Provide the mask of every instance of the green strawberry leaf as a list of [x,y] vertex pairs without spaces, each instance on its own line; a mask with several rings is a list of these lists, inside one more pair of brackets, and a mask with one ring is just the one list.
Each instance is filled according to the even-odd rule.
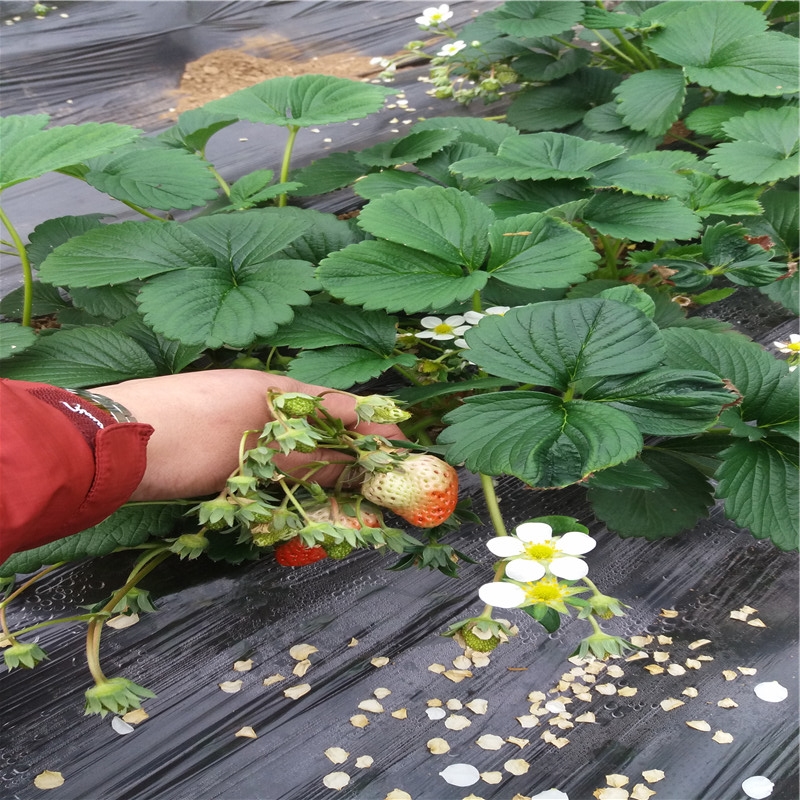
[[316,275],[323,287],[333,295],[343,299],[350,305],[363,305],[368,311],[381,308],[391,311],[404,310],[408,313],[445,308],[454,303],[466,300],[486,285],[488,274],[482,270],[465,274],[463,268],[459,265],[392,242],[367,240],[332,253],[320,263]]
[[419,130],[399,138],[391,139],[360,151],[355,156],[360,163],[369,167],[389,167],[417,161],[428,157],[460,138],[458,132],[448,129],[440,130]]
[[639,24],[639,17],[618,10],[610,11],[604,9],[591,6],[587,6],[583,17],[582,24],[584,27],[594,30],[632,28],[636,28]]
[[711,215],[730,216],[760,215],[764,212],[758,199],[761,193],[761,186],[748,186],[725,180],[719,180],[709,175],[693,171],[688,177],[693,189],[687,197],[687,204],[699,217],[704,218]]
[[355,310],[349,306],[331,303],[314,303],[310,306],[298,308],[293,319],[289,324],[281,326],[270,338],[270,345],[312,349],[337,345],[358,345],[386,357],[393,352],[396,341],[397,318],[380,311]]
[[92,229],[102,227],[101,221],[105,215],[101,214],[89,214],[78,216],[68,216],[49,219],[35,227],[29,238],[30,242],[27,248],[28,255],[33,265],[40,265],[53,250],[71,238]]
[[707,106],[702,106],[692,111],[684,121],[687,127],[699,134],[719,139],[726,139],[727,135],[723,126],[729,119],[741,116],[747,112],[764,108],[775,108],[783,106],[785,102],[782,98],[731,96],[723,96],[723,102]]
[[[789,311],[795,312],[800,306],[800,272],[793,275],[776,281],[765,286],[759,287],[760,291],[774,301],[780,304]],[[0,304],[0,311],[3,309]]]
[[272,257],[305,231],[311,222],[297,209],[274,208],[197,218],[181,225],[183,234],[194,239],[194,248],[199,257],[182,268],[151,278],[143,287],[139,296],[140,307],[149,325],[166,337],[190,345],[247,347],[258,337],[268,337],[280,325],[293,319],[292,306],[310,303],[308,292],[318,288],[310,265],[301,261],[277,259]]
[[486,232],[494,220],[494,214],[482,203],[470,195],[457,189],[432,186],[397,192],[370,202],[359,215],[359,225],[373,235],[423,252],[444,260],[474,268],[482,264],[488,250]]
[[749,112],[740,117],[736,117],[723,124],[726,134],[735,141],[718,144],[708,155],[708,159],[722,175],[744,183],[768,183],[800,174],[797,155],[800,147],[800,134],[798,128],[800,111],[794,106],[777,109],[767,108]]
[[657,367],[665,351],[660,332],[645,315],[628,305],[612,300],[588,298],[575,300],[543,302],[510,310],[503,316],[491,315],[483,318],[478,325],[467,332],[465,337],[470,349],[470,360],[493,375],[518,381],[553,387],[565,392],[571,383],[582,378],[632,374]]
[[136,299],[140,286],[139,282],[134,281],[128,283],[90,288],[74,287],[70,289],[70,296],[75,307],[84,310],[93,317],[114,320],[118,320],[137,311]]
[[37,339],[36,335],[32,328],[28,326],[24,326],[16,322],[4,322],[2,329],[2,338],[0,338],[0,359],[5,359],[11,356],[18,355],[36,343]]
[[701,224],[700,218],[677,199],[657,200],[644,197],[605,192],[598,192],[583,209],[581,216],[584,222],[604,234],[617,238],[635,241],[657,241],[661,239],[693,239],[698,235]]
[[348,121],[365,117],[381,108],[386,97],[391,91],[385,87],[344,78],[310,74],[293,77],[284,76],[271,79],[233,93],[224,98],[204,104],[206,111],[218,114],[234,116],[238,119],[293,128],[300,128]]
[[443,420],[448,426],[439,436],[439,443],[448,445],[447,458],[452,463],[464,463],[470,470],[490,475],[511,474],[533,486],[544,488],[561,487],[580,481],[588,474],[634,458],[642,446],[641,435],[624,413],[602,405],[579,400],[565,401],[559,397],[538,392],[516,391],[487,394],[466,398],[463,405],[445,415]]
[[508,218],[494,223],[489,230],[490,257],[487,269],[492,276],[503,283],[528,289],[561,288],[585,280],[585,276],[596,269],[596,262],[599,257],[591,241],[569,225],[543,214],[529,214]]
[[351,185],[368,171],[364,164],[358,160],[354,151],[331,153],[292,173],[292,179],[304,185],[293,193],[301,197],[324,194]]
[[14,554],[0,565],[0,578],[10,577],[16,574],[29,574],[44,566],[66,561],[75,561],[109,554],[119,547],[134,547],[145,542],[153,536],[161,537],[169,535],[184,512],[184,507],[173,503],[131,504],[124,506],[100,523],[86,530],[42,546]]
[[210,138],[217,132],[231,125],[238,120],[235,116],[209,112],[206,107],[199,107],[180,114],[175,125],[159,134],[157,139],[171,146],[180,146],[192,152],[203,152]]
[[635,488],[607,488],[590,483],[588,498],[597,517],[623,538],[641,537],[651,541],[675,535],[694,526],[698,520],[706,517],[714,501],[712,487],[702,472],[678,456],[667,451],[655,449],[645,449],[641,455],[641,463],[655,474],[665,485],[654,489]]
[[686,81],[682,70],[672,69],[657,69],[633,74],[613,90],[619,104],[618,111],[624,122],[630,128],[637,131],[644,131],[655,137],[663,136],[680,116],[686,95]]
[[518,93],[509,107],[507,114],[507,122],[521,130],[532,132],[559,129],[580,121],[588,111],[596,106],[613,100],[612,90],[623,79],[609,70],[594,68],[582,68],[558,82],[544,86],[528,88]]
[[78,286],[93,287],[139,280],[171,270],[185,269],[195,264],[212,264],[212,258],[205,250],[201,241],[187,230],[186,226],[177,223],[148,221],[144,222],[126,222],[94,228],[71,238],[53,250],[40,265],[39,276],[42,281],[58,286]]
[[430,179],[417,173],[392,169],[388,169],[366,175],[354,185],[353,190],[358,196],[368,200],[373,200],[388,194],[403,190],[408,190],[423,187],[430,187],[434,185]]
[[308,224],[306,230],[275,254],[279,258],[302,260],[317,265],[330,253],[337,251],[364,238],[364,234],[354,225],[338,219],[332,214],[322,213],[312,209],[303,209],[299,218]]
[[563,78],[588,65],[592,57],[590,52],[581,48],[577,48],[554,54],[548,53],[530,52],[522,55],[514,60],[513,66],[516,73],[532,81],[546,83]]
[[739,525],[748,528],[758,540],[768,538],[781,550],[798,550],[798,487],[800,476],[796,441],[777,435],[770,435],[757,441],[738,440],[722,453],[722,462],[716,475],[718,481],[717,496],[724,500],[726,514]]
[[96,157],[85,162],[88,169],[84,176],[86,182],[114,198],[148,208],[164,210],[179,209],[188,209],[204,205],[218,197],[219,187],[206,162],[193,153],[158,145],[150,140],[120,148],[111,153]]
[[640,456],[631,460],[595,473],[588,479],[587,484],[591,489],[602,489],[612,491],[617,491],[623,489],[631,489],[652,490],[666,488],[669,484],[664,478],[644,463]]
[[510,125],[477,117],[434,117],[416,122],[412,128],[413,132],[428,130],[454,130],[458,132],[460,142],[468,144],[475,144],[495,154],[501,143],[507,138],[519,135],[519,131]]
[[533,38],[554,35],[568,30],[581,21],[584,11],[581,3],[566,3],[555,0],[519,0],[512,3],[506,3],[492,12],[492,22],[495,28],[502,33],[517,37]]
[[774,32],[764,32],[768,22],[759,11],[745,4],[694,3],[683,7],[663,23],[663,28],[650,36],[649,47],[661,58],[683,66],[690,81],[717,91],[758,96],[792,93],[798,90],[796,42],[791,36]]
[[[59,313],[72,308],[71,304],[63,298],[56,287],[34,280],[32,284],[32,316],[36,317]],[[0,314],[10,320],[21,320],[23,313],[23,308],[25,297],[25,287],[21,286],[5,295],[0,302]]]
[[684,196],[689,190],[688,178],[637,156],[628,159],[618,159],[594,169],[589,185],[595,188],[615,188],[638,195],[643,195],[648,197],[677,195]]
[[348,389],[355,384],[365,382],[376,377],[396,365],[411,367],[415,364],[415,356],[408,354],[385,356],[379,355],[372,351],[350,346],[339,346],[316,351],[302,351],[290,364],[288,374],[295,379],[306,382],[316,381],[331,388]]
[[[786,253],[796,252],[800,246],[800,197],[797,191],[780,188],[774,188],[760,195],[760,201],[764,209],[764,215],[780,238]],[[794,311],[798,308],[796,304],[788,307]]]
[[90,159],[133,141],[141,135],[141,131],[126,125],[90,122],[79,125],[69,125],[41,130],[50,118],[45,115],[34,115],[30,117],[10,116],[0,118],[0,137],[4,142],[2,164],[0,168],[0,189]]
[[185,344],[181,342],[163,337],[148,326],[137,312],[122,319],[114,325],[113,329],[128,336],[139,344],[147,353],[155,365],[159,375],[168,374],[174,374],[184,371],[190,364],[201,356],[203,350],[202,346]]
[[2,372],[4,377],[20,380],[44,382],[63,387],[76,388],[116,383],[127,379],[151,377],[156,374],[156,368],[144,349],[129,337],[107,327],[86,327],[58,330],[47,336],[39,337],[36,343],[12,358],[3,361]]
[[610,378],[595,384],[583,395],[583,399],[606,403],[626,413],[642,433],[673,436],[680,436],[703,432],[715,423],[724,406],[735,400],[735,396],[725,388],[721,379],[711,373],[678,369],[659,369],[629,378]]
[[496,156],[489,155],[470,158],[454,163],[450,168],[457,173],[486,180],[497,179],[533,180],[591,178],[593,168],[618,157],[625,149],[617,145],[594,142],[561,133],[545,132],[511,137],[501,144]]
[[738,333],[715,334],[707,331],[684,328],[670,328],[662,331],[667,348],[665,362],[669,367],[708,371],[729,382],[743,395],[742,403],[738,407],[744,420],[759,420],[760,415],[787,372],[785,363],[777,359],[760,346]]

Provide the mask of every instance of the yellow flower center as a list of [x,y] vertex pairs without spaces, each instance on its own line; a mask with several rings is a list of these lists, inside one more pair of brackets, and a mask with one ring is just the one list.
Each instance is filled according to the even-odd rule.
[[796,342],[788,342],[784,344],[786,348],[793,352],[800,353],[800,341]]
[[526,543],[524,546],[525,555],[529,558],[538,561],[550,561],[555,556],[557,551],[556,546],[553,542],[543,542],[541,543]]
[[431,329],[437,334],[453,334],[453,327],[445,323],[441,323],[435,326]]
[[527,586],[525,589],[527,596],[531,603],[546,603],[559,600],[563,600],[568,595],[564,590],[569,588],[566,585],[560,584],[556,578],[543,578],[543,579]]

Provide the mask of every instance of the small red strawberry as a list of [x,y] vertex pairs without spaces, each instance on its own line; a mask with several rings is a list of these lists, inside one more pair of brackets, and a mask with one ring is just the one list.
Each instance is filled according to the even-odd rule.
[[450,517],[458,501],[458,479],[456,471],[452,466],[431,454],[415,454],[409,456],[389,472],[373,473],[366,478],[361,488],[362,495],[373,503],[387,508],[417,527],[426,528],[436,527]]
[[308,547],[299,536],[276,545],[274,552],[275,559],[281,566],[290,567],[297,567],[309,565],[327,557],[326,551],[321,546]]

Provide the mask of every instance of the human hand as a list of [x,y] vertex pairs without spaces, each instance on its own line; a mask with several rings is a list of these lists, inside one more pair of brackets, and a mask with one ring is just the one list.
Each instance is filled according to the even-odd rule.
[[[297,381],[285,376],[244,369],[231,369],[177,374],[129,381],[112,385],[95,387],[93,391],[117,401],[128,409],[138,421],[152,425],[154,430],[147,449],[147,465],[143,479],[131,497],[131,501],[162,500],[208,495],[221,491],[227,479],[237,469],[241,436],[247,430],[261,431],[270,418],[265,399],[267,391],[300,392],[315,396],[325,393],[323,405],[332,416],[340,418],[348,429],[363,433],[373,433],[392,439],[405,438],[396,425],[359,422],[355,412],[355,399],[352,395]],[[303,465],[316,460],[340,460],[343,465],[351,460],[348,456],[325,450],[305,454],[297,452],[276,456],[275,463],[291,474],[303,474]],[[333,485],[343,468],[332,464],[314,473],[314,480],[324,485]],[[254,447],[257,434],[253,435],[247,446]]]

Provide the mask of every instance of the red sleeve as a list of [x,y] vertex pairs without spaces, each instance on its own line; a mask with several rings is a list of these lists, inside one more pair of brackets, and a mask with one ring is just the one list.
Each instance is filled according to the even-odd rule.
[[103,520],[127,501],[142,479],[146,463],[146,446],[153,429],[150,425],[139,423],[117,423],[110,414],[63,390],[44,384],[0,379],[0,564],[14,552],[33,548],[83,530]]

